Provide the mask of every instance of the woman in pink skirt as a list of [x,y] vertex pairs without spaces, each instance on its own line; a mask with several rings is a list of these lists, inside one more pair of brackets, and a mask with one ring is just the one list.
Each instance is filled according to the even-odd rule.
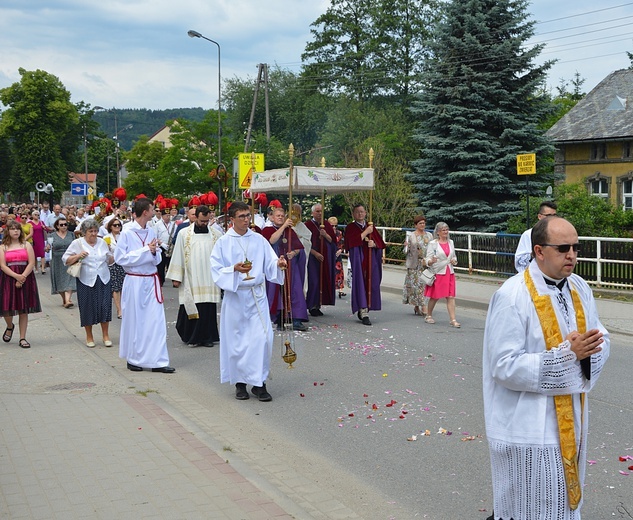
[[46,274],[46,268],[45,249],[47,236],[45,224],[40,219],[40,211],[34,210],[31,214],[30,222],[33,230],[32,243],[36,259],[39,259],[41,263],[41,273]]
[[449,317],[451,326],[457,328],[461,326],[456,320],[455,311],[455,276],[453,266],[458,265],[453,241],[449,237],[449,226],[444,222],[438,222],[433,233],[435,239],[430,242],[427,248],[426,257],[427,266],[432,269],[436,276],[434,284],[426,287],[424,295],[429,298],[428,305],[428,313],[424,321],[431,324],[436,322],[432,316],[437,301],[441,298],[446,298]]
[[36,261],[33,248],[26,240],[21,224],[15,220],[7,224],[0,249],[0,314],[5,318],[6,328],[3,335],[3,341],[7,343],[11,341],[15,327],[13,316],[18,315],[19,331],[20,335],[19,346],[27,349],[31,346],[26,339],[26,335],[29,313],[41,312],[41,308],[36,280],[33,273]]

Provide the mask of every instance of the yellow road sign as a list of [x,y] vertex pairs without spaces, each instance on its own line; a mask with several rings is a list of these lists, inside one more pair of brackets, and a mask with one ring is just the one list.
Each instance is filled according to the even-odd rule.
[[260,153],[253,154],[255,155],[255,165],[252,164],[252,153],[240,153],[238,156],[238,169],[239,189],[246,189],[250,188],[253,171],[260,172],[265,170],[264,160],[266,154]]
[[536,154],[521,154],[517,156],[517,175],[527,175],[536,174]]

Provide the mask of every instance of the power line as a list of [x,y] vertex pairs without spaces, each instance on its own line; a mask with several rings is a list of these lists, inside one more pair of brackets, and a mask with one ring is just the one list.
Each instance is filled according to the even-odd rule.
[[633,2],[629,3],[623,4],[616,6],[610,7],[573,15],[547,20],[545,21],[537,22],[538,25],[559,21],[579,17],[606,11],[628,6],[633,5]]

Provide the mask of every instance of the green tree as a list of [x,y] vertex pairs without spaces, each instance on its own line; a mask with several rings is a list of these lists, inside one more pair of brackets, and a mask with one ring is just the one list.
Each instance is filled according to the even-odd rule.
[[402,102],[407,101],[411,93],[420,86],[421,65],[428,52],[426,41],[429,36],[429,29],[437,20],[438,0],[381,0],[374,2],[366,0],[331,0],[330,6],[324,14],[311,24],[313,40],[307,44],[302,57],[304,64],[302,77],[307,85],[324,93],[344,93],[360,101],[381,97],[394,97]]
[[333,93],[337,91],[345,91],[358,100],[365,100],[374,95],[376,91],[376,65],[373,60],[377,42],[372,33],[371,1],[367,0],[331,0],[331,4],[327,11],[311,24],[314,41],[308,43],[302,56],[302,61],[306,62],[302,75],[308,83],[327,93]]
[[[414,137],[419,144],[421,157],[412,162],[415,172],[411,177],[421,206],[425,209],[430,220],[447,221],[453,229],[491,231],[504,230],[509,217],[519,212],[519,197],[525,191],[516,173],[516,155],[520,153],[536,153],[539,158],[551,157],[552,146],[538,126],[550,108],[545,98],[536,94],[552,62],[537,66],[534,62],[542,50],[542,45],[529,46],[527,42],[534,32],[534,22],[527,21],[526,0],[469,0],[446,3],[443,20],[435,29],[431,46],[434,57],[427,62],[424,74],[424,89],[412,106],[412,110],[419,123]],[[530,180],[533,192],[542,192],[546,184],[551,182],[551,176],[541,174]],[[551,171],[551,166],[540,161],[539,166],[543,171]]]
[[128,195],[128,199],[132,199],[139,194],[143,193],[150,198],[153,199],[158,195],[159,191],[155,184],[156,180],[156,174],[161,162],[165,155],[166,151],[162,144],[158,142],[149,143],[149,136],[142,136],[129,152],[123,153],[123,158],[126,162],[126,168],[129,173],[128,177],[123,182],[123,186],[126,190]]
[[575,106],[579,101],[585,97],[585,93],[581,89],[586,79],[580,76],[579,72],[576,72],[573,79],[569,81],[561,78],[559,85],[556,88],[556,95],[551,99],[552,109],[551,111],[540,125],[543,130],[547,130],[550,128]]
[[0,100],[7,108],[2,114],[0,122],[0,136],[9,140],[13,166],[11,174],[10,187],[15,197],[24,199],[38,181],[53,184],[57,194],[68,187],[67,171],[71,168],[69,153],[70,148],[78,149],[81,139],[77,132],[77,125],[79,118],[77,107],[70,102],[70,94],[58,78],[42,70],[30,71],[20,68],[21,81],[0,90]]

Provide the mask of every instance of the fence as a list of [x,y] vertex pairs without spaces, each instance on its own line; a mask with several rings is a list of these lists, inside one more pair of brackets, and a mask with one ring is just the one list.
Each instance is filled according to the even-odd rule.
[[[598,237],[579,237],[581,248],[575,273],[581,276],[589,283],[598,287],[633,290],[633,239]],[[520,236],[515,234],[450,231],[450,237],[454,242],[459,264],[456,270],[464,272],[502,276],[511,276],[516,274],[514,266],[514,255]],[[383,261],[391,263],[404,263],[403,245],[406,237],[406,232],[413,229],[407,228],[378,227],[387,246],[383,253]]]

